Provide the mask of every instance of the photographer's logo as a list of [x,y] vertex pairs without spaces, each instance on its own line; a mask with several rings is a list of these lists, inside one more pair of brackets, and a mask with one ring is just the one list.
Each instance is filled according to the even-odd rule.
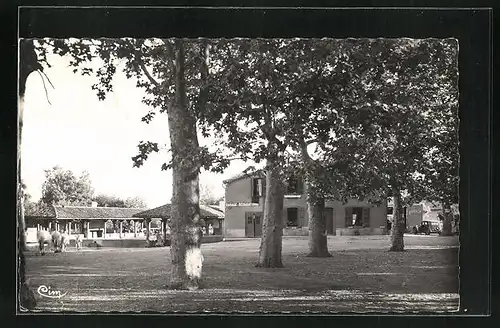
[[68,293],[61,293],[61,291],[57,290],[52,290],[50,286],[40,285],[37,290],[38,294],[44,297],[51,298],[60,298],[66,295]]

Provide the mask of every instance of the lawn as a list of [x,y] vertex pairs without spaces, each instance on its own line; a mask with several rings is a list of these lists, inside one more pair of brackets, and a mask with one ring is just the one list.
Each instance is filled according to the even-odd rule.
[[[72,249],[65,253],[48,253],[43,257],[31,252],[27,256],[27,274],[38,301],[37,309],[43,311],[144,311],[167,312],[343,312],[417,312],[421,311],[448,312],[456,310],[458,306],[458,241],[457,237],[421,236],[408,235],[404,237],[407,251],[399,253],[387,251],[389,243],[388,236],[330,236],[328,240],[332,258],[307,258],[307,237],[285,237],[283,241],[283,262],[285,267],[281,269],[267,269],[253,267],[258,254],[259,239],[242,239],[201,245],[205,260],[203,270],[203,289],[196,291],[171,291],[166,289],[170,259],[169,248],[121,248],[76,251]],[[66,293],[62,298],[52,299],[40,296],[36,291],[40,285],[50,286],[51,290]]]

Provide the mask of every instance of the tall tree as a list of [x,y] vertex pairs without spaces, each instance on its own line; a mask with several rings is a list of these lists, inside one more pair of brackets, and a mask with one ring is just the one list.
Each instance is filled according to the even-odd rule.
[[205,184],[201,184],[200,187],[200,204],[207,205],[218,205],[220,201],[224,200],[224,196],[216,196],[213,191],[209,186]]
[[136,196],[137,197],[129,197],[125,199],[124,203],[125,207],[132,208],[146,208],[148,207],[146,201],[141,198]]
[[42,194],[41,201],[47,204],[56,205],[77,205],[90,206],[92,201],[94,192],[88,172],[83,172],[78,179],[71,170],[65,170],[58,166],[56,166],[51,169],[45,171],[45,180],[42,186]]
[[428,100],[434,109],[425,113],[429,123],[432,137],[428,151],[425,155],[426,165],[424,169],[420,174],[420,192],[427,200],[440,203],[443,211],[443,226],[442,235],[452,235],[451,226],[453,218],[452,205],[458,205],[459,159],[458,138],[458,54],[456,42],[450,41],[443,44],[442,59],[437,67],[442,73],[439,80],[433,81],[440,86]]
[[300,67],[295,58],[299,44],[298,40],[287,40],[239,39],[237,40],[221,40],[214,42],[213,61],[218,64],[211,72],[210,77],[212,83],[209,89],[207,105],[210,115],[201,116],[201,121],[218,132],[221,137],[223,146],[232,150],[231,155],[238,156],[244,159],[249,158],[257,162],[265,161],[265,192],[263,230],[257,267],[282,267],[282,238],[284,225],[283,218],[283,201],[286,186],[284,182],[291,173],[290,159],[285,155],[288,144],[284,130],[291,97],[290,90],[297,89],[300,82],[296,77],[300,74]]
[[96,201],[99,207],[112,207],[135,208],[147,208],[147,204],[142,198],[138,197],[129,197],[125,199],[116,196],[103,194],[102,193],[98,195],[92,200]]
[[24,103],[25,99],[26,87],[27,80],[30,74],[37,71],[43,73],[43,68],[38,60],[34,45],[32,41],[19,40],[19,70],[18,89],[19,93],[18,98],[18,131],[17,145],[18,149],[17,156],[17,209],[18,245],[17,249],[18,253],[18,287],[20,304],[17,305],[21,308],[30,310],[35,308],[36,304],[36,299],[33,292],[28,285],[26,281],[25,270],[25,258],[24,253],[26,245],[25,236],[24,232],[26,227],[24,215],[24,199],[21,176],[21,147],[23,124]]
[[336,157],[342,154],[336,152],[336,137],[342,124],[339,120],[339,112],[344,110],[343,94],[348,94],[351,83],[353,66],[350,62],[350,53],[354,49],[352,41],[338,40],[302,40],[295,56],[297,65],[301,73],[295,77],[300,81],[291,92],[293,96],[289,105],[285,132],[291,142],[291,146],[300,159],[296,164],[296,174],[305,180],[305,187],[309,220],[309,256],[320,257],[326,257],[331,256],[328,251],[325,210],[326,199],[341,200],[341,194],[336,180],[339,173]]
[[[356,56],[362,57],[366,67],[356,80],[357,84],[348,102],[351,111],[345,111],[346,130],[342,138],[351,156],[348,156],[349,170],[344,177],[347,181],[355,179],[359,183],[347,183],[354,194],[365,195],[374,190],[385,190],[386,194],[394,198],[394,219],[391,236],[391,251],[404,251],[403,233],[405,229],[402,207],[425,198],[426,194],[421,192],[422,179],[419,173],[426,172],[431,164],[425,160],[429,150],[435,142],[433,130],[435,123],[431,118],[440,108],[437,104],[450,95],[444,90],[451,82],[446,82],[457,78],[457,68],[450,59],[456,57],[456,40],[440,40],[432,39],[418,40],[400,39],[396,40],[378,39],[361,41]],[[371,65],[372,61],[379,64]]]
[[92,200],[96,201],[98,206],[101,207],[126,207],[125,205],[125,201],[122,199],[118,197],[104,194],[99,194]]
[[[167,113],[169,122],[170,148],[171,160],[163,165],[161,169],[172,169],[173,179],[171,256],[172,264],[169,286],[175,289],[198,288],[199,274],[195,272],[187,272],[186,262],[196,262],[200,267],[202,259],[200,246],[201,240],[201,231],[199,227],[199,172],[202,167],[210,168],[213,160],[206,148],[199,145],[197,127],[197,113],[204,112],[204,102],[209,61],[207,40],[158,39],[128,39],[118,39],[38,40],[39,58],[46,63],[46,56],[49,51],[62,56],[69,55],[72,59],[71,64],[74,68],[74,72],[97,77],[97,83],[91,87],[96,91],[98,99],[105,99],[107,93],[113,90],[112,81],[119,65],[126,77],[137,81],[137,86],[145,91],[143,102],[152,108],[143,118],[144,122],[149,123],[157,113]],[[147,141],[139,143],[139,154],[133,157],[134,166],[140,167],[151,153],[159,151],[158,144]],[[96,70],[88,65],[94,59],[99,59],[104,63]],[[218,163],[222,168],[228,162],[222,161]]]

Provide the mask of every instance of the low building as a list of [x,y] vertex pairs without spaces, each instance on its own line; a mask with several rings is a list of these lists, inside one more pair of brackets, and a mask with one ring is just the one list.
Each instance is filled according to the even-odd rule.
[[[224,217],[224,213],[220,210],[218,208],[206,205],[200,205],[200,222],[202,229],[203,236],[201,242],[204,243],[218,242],[223,240],[222,231]],[[134,214],[134,217],[146,220],[146,222],[150,222],[155,219],[159,219],[161,222],[157,237],[152,240],[155,244],[158,240],[158,238],[163,238],[162,245],[170,245],[170,228],[171,208],[171,204],[166,204],[161,206]]]
[[[32,210],[25,212],[25,219],[28,228],[28,232],[35,231],[35,242],[36,240],[36,230],[62,230],[67,232],[73,239],[76,234],[80,235],[85,239],[118,239],[140,237],[143,224],[143,219],[134,218],[134,214],[145,211],[141,208],[97,207],[97,203],[94,202],[92,207],[82,206],[65,206],[61,205],[53,206],[37,206]],[[123,227],[126,221],[131,228],[130,231],[124,231]],[[117,227],[114,229],[106,229],[106,222],[108,226]],[[32,241],[31,232],[29,241]]]
[[[200,217],[202,225],[204,229],[203,233],[207,235],[222,235],[222,230],[224,218],[224,213],[217,208],[211,206],[205,205],[200,205]],[[161,231],[167,231],[168,227],[168,222],[171,216],[171,204],[166,204],[161,206],[134,214],[134,217],[144,219],[148,221],[155,219],[159,219],[162,223],[162,227]]]
[[[248,173],[242,173],[230,179],[225,180],[225,212],[224,237],[260,237],[262,232],[265,186],[265,179],[264,172],[258,170]],[[382,201],[382,205],[374,205],[367,202],[352,199],[344,204],[340,201],[328,200],[325,205],[325,212],[327,228],[327,233],[332,235],[385,234],[387,222],[387,203]],[[303,184],[299,179],[289,181],[285,197],[283,217],[285,224],[284,235],[308,235],[308,217],[306,199],[303,188]]]

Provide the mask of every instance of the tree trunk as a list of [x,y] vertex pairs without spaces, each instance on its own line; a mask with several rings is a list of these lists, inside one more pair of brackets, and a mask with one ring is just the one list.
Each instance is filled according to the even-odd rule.
[[[317,190],[311,182],[310,179],[306,179],[305,184],[305,189],[307,197],[307,207],[309,220],[308,224],[309,228],[309,252],[307,256],[312,257],[329,257],[332,255],[328,252],[325,209],[325,200],[323,196],[319,194]],[[323,170],[320,166],[316,166],[309,154],[307,150],[307,146],[303,138],[299,142],[302,157],[304,164],[313,167],[314,173],[311,178],[315,181],[318,181],[323,178]]]
[[23,123],[23,116],[25,95],[27,78],[33,72],[41,68],[36,54],[34,50],[34,45],[32,40],[22,40],[19,45],[20,49],[19,95],[18,104],[18,118],[17,161],[17,204],[18,208],[17,215],[18,237],[18,256],[19,270],[18,275],[19,279],[18,286],[20,307],[30,310],[36,308],[36,300],[33,292],[30,288],[26,280],[25,269],[25,254],[26,246],[25,233],[26,227],[24,215],[24,198],[22,189],[21,160],[21,147]]
[[282,268],[282,240],[284,224],[283,219],[284,191],[285,192],[282,176],[280,171],[281,167],[277,161],[272,159],[268,159],[268,163],[269,168],[266,172],[266,188],[263,225],[259,256],[257,267],[274,268]]
[[183,40],[175,40],[175,65],[174,69],[175,79],[175,101],[167,108],[171,144],[173,179],[173,190],[171,212],[172,225],[171,230],[171,252],[172,268],[169,287],[173,289],[198,289],[201,276],[203,257],[201,250],[201,231],[199,227],[200,214],[199,199],[199,172],[200,166],[196,155],[199,151],[196,127],[196,120],[190,111],[187,103],[184,64],[185,58]]
[[449,236],[453,235],[452,230],[452,222],[453,218],[450,205],[446,202],[442,202],[443,218],[442,230],[441,235],[444,236]]
[[327,240],[326,221],[325,212],[325,202],[324,198],[313,200],[308,200],[307,204],[309,220],[309,254],[306,256],[313,257],[331,257],[331,255],[328,251]]
[[404,251],[404,239],[405,225],[404,218],[402,214],[403,211],[401,203],[401,194],[399,188],[393,188],[393,219],[391,235],[391,244],[390,251]]

